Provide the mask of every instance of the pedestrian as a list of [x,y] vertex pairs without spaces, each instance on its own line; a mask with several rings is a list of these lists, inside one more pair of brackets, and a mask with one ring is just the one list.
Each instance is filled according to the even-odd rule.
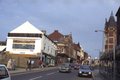
[[9,59],[7,64],[7,68],[10,70],[12,70],[12,59]]
[[39,60],[39,68],[43,68],[43,64],[42,60]]
[[15,59],[12,59],[12,69],[15,70],[16,66],[16,64]]
[[27,61],[27,66],[26,70],[31,70],[31,60],[29,58]]

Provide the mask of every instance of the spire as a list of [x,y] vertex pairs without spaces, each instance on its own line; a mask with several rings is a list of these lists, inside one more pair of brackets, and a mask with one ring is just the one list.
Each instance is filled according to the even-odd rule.
[[115,16],[113,14],[113,11],[111,11],[111,16]]
[[111,11],[111,16],[110,14],[109,22],[115,22],[115,17],[114,19],[113,11]]
[[107,23],[107,18],[105,18],[105,22]]
[[105,18],[105,26],[107,26],[107,22],[108,24],[107,19],[107,18]]
[[108,27],[108,22],[106,17],[105,19],[105,29],[109,28]]
[[116,26],[116,24],[113,12],[112,10],[111,13],[108,23],[108,25],[114,27],[112,26]]

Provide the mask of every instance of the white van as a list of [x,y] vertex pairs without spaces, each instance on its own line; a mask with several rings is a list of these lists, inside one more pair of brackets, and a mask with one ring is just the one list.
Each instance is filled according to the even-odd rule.
[[1,64],[0,65],[0,80],[11,80],[10,74],[9,74],[8,70],[5,65]]

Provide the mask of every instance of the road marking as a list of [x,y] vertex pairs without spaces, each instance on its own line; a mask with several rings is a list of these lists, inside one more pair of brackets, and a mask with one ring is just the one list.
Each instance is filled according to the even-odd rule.
[[29,79],[29,80],[33,80],[38,79],[43,77],[41,76],[40,76],[33,78]]
[[58,72],[54,72],[46,74],[47,75],[51,75],[56,73]]

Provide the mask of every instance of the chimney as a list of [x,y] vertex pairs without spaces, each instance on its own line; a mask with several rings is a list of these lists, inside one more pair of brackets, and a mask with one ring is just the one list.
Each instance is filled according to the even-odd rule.
[[46,30],[42,30],[43,33],[46,34]]
[[58,32],[58,30],[53,31],[56,32]]

